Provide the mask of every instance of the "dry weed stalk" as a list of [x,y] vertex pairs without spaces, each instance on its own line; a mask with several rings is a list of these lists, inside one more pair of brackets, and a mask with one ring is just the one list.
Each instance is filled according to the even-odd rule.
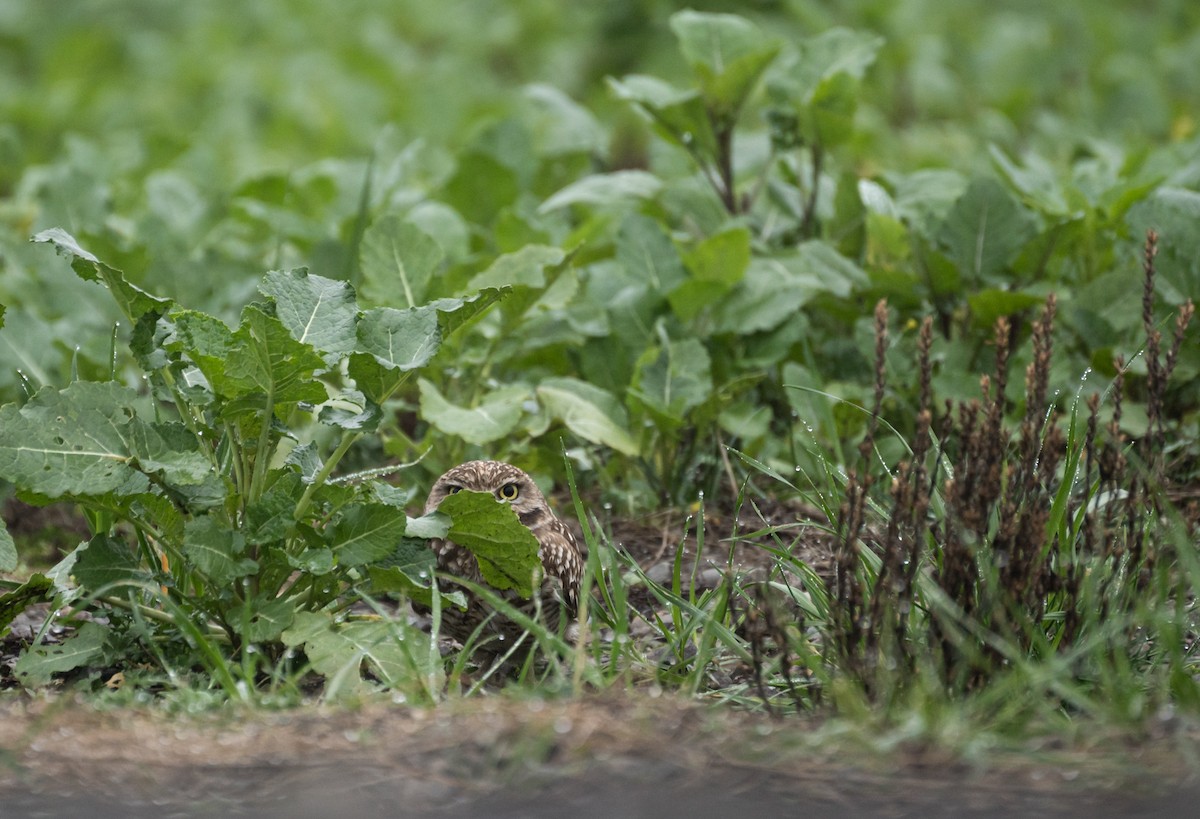
[[[982,399],[947,406],[938,428],[939,451],[932,454],[931,321],[922,323],[917,350],[920,390],[911,457],[897,465],[889,490],[890,515],[877,542],[881,566],[872,585],[858,569],[870,492],[878,415],[886,385],[887,307],[882,300],[875,309],[875,378],[873,415],[859,449],[860,466],[850,472],[838,522],[839,537],[835,578],[830,583],[831,647],[843,667],[873,693],[879,669],[913,670],[920,652],[933,651],[947,688],[968,689],[982,685],[1001,665],[1000,644],[1025,653],[1072,646],[1088,623],[1099,623],[1112,614],[1133,612],[1161,557],[1152,534],[1159,520],[1164,486],[1165,394],[1195,306],[1189,301],[1179,309],[1167,352],[1152,315],[1157,235],[1150,231],[1145,245],[1142,314],[1146,337],[1148,430],[1133,448],[1138,468],[1130,468],[1129,445],[1121,426],[1125,384],[1123,360],[1110,390],[1112,418],[1102,426],[1099,394],[1088,397],[1086,423],[1068,439],[1048,394],[1057,299],[1051,294],[1031,330],[1032,359],[1025,370],[1023,414],[1015,432],[1006,427],[1008,367],[1015,333],[1004,317],[995,326],[995,372],[981,379]],[[954,611],[914,619],[918,572],[922,564]],[[931,496],[943,468],[941,525],[930,524]],[[1085,575],[1094,573],[1099,610],[1085,610]],[[1052,518],[1056,500],[1068,489],[1068,507]],[[967,624],[976,636],[981,628],[996,639],[964,639]],[[928,625],[927,634],[913,633],[914,622]],[[1077,482],[1080,490],[1063,487],[1063,481]]]

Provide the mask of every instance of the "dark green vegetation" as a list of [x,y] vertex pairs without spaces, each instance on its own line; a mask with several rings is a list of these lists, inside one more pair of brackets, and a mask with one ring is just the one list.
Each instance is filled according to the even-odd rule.
[[[74,503],[90,538],[47,572],[23,572],[0,605],[1,624],[33,601],[104,614],[59,643],[24,650],[14,677],[26,686],[123,667],[129,687],[293,702],[315,672],[329,698],[391,688],[410,700],[468,688],[470,655],[440,657],[436,641],[392,615],[388,595],[456,605],[430,587],[426,539],[458,526],[463,541],[500,553],[526,535],[505,510],[465,495],[448,517],[410,518],[432,476],[468,456],[517,462],[547,482],[570,487],[590,548],[591,625],[574,645],[534,622],[520,686],[561,691],[649,683],[772,709],[938,714],[944,704],[1005,727],[1084,714],[1135,724],[1166,708],[1200,705],[1192,645],[1200,356],[1189,298],[1200,292],[1200,140],[1188,101],[1200,98],[1200,10],[1192,3],[753,3],[743,17],[672,11],[658,4],[469,4],[427,21],[416,4],[349,3],[327,20],[321,5],[94,3],[56,25],[5,19],[0,476],[28,504]],[[698,504],[670,577],[656,579],[612,545],[592,509],[621,516]],[[683,545],[727,557],[720,582],[701,588]],[[494,582],[522,585],[533,567],[494,565]],[[0,529],[0,569],[15,570],[24,555]],[[790,512],[744,527],[768,501]]]

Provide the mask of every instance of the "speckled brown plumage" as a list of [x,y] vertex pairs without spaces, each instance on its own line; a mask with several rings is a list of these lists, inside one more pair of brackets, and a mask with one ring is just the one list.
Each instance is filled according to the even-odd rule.
[[[491,493],[500,502],[509,503],[522,523],[532,531],[539,544],[539,555],[545,571],[542,587],[534,600],[523,601],[512,591],[502,593],[503,597],[525,613],[534,617],[540,604],[542,620],[552,629],[558,627],[561,616],[574,617],[584,561],[573,534],[551,511],[544,496],[527,473],[509,464],[496,461],[471,461],[450,469],[434,483],[424,507],[426,513],[434,511],[448,495],[463,489]],[[439,570],[480,584],[484,583],[476,558],[471,552],[448,540],[434,538],[429,544],[437,556]],[[475,595],[468,594],[468,608],[464,611],[450,605],[442,609],[442,632],[464,642],[493,611]],[[484,636],[501,638],[490,643],[490,651],[504,651],[507,642],[519,636],[522,630],[516,623],[497,614],[487,625]]]

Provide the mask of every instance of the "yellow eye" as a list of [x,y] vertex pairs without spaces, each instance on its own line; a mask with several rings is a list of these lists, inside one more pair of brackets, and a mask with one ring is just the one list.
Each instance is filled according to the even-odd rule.
[[462,487],[457,485],[448,485],[446,491],[448,495],[456,494],[461,491]]
[[515,500],[519,495],[519,486],[515,483],[507,483],[500,488],[498,494],[499,498],[503,500],[510,501]]

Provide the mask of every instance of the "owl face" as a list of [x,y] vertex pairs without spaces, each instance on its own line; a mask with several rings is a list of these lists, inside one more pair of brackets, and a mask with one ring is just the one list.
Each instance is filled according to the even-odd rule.
[[453,468],[441,476],[435,483],[425,504],[425,512],[428,513],[438,508],[445,497],[462,490],[491,493],[498,502],[509,503],[525,525],[530,526],[537,521],[526,519],[547,508],[544,496],[527,473],[511,465],[495,461],[471,461]]

